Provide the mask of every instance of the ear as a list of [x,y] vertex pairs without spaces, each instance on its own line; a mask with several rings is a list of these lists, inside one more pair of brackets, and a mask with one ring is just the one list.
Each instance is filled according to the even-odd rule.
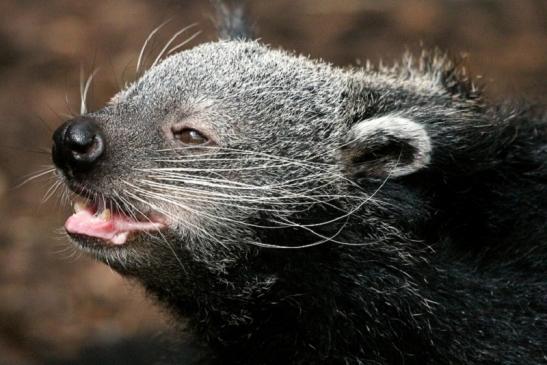
[[420,170],[427,166],[430,162],[432,145],[430,138],[423,126],[408,118],[394,115],[387,115],[380,117],[361,121],[352,126],[348,141],[342,148],[342,158],[347,172],[355,176],[370,176],[397,177],[411,174]]
[[249,40],[253,39],[253,31],[247,20],[246,0],[211,0],[212,3],[216,11],[216,19],[215,23],[219,34],[220,39],[230,40],[239,39]]

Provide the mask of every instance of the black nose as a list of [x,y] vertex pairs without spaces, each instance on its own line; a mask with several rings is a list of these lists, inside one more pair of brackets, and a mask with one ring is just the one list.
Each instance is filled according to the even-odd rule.
[[53,139],[52,158],[56,166],[64,170],[80,171],[85,171],[93,167],[103,154],[105,146],[104,138],[97,124],[93,119],[86,117],[79,117],[66,122],[54,132]]

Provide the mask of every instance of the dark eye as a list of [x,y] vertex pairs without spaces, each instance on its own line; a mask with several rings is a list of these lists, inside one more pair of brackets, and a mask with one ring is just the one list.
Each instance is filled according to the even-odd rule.
[[189,145],[195,145],[206,144],[210,140],[197,130],[189,128],[185,128],[179,131],[173,131],[174,137],[183,143]]

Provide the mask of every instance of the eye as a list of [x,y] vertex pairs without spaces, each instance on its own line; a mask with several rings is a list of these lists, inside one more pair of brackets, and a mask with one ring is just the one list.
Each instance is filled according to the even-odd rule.
[[202,134],[202,133],[197,130],[189,128],[185,128],[179,131],[173,130],[174,137],[184,144],[191,145],[199,145],[208,143],[209,139]]

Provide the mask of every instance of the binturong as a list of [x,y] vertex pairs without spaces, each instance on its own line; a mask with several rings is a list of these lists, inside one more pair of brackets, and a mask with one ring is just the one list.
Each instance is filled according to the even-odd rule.
[[53,157],[59,177],[73,194],[75,212],[64,225],[72,243],[128,278],[136,279],[179,319],[186,319],[198,342],[206,346],[211,364],[546,364],[547,356],[547,118],[541,108],[522,105],[492,105],[481,96],[481,91],[448,58],[435,51],[414,58],[407,56],[394,67],[343,68],[271,47],[248,36],[243,10],[218,3],[222,39],[173,54],[157,63],[102,108],[67,121],[54,134]]

